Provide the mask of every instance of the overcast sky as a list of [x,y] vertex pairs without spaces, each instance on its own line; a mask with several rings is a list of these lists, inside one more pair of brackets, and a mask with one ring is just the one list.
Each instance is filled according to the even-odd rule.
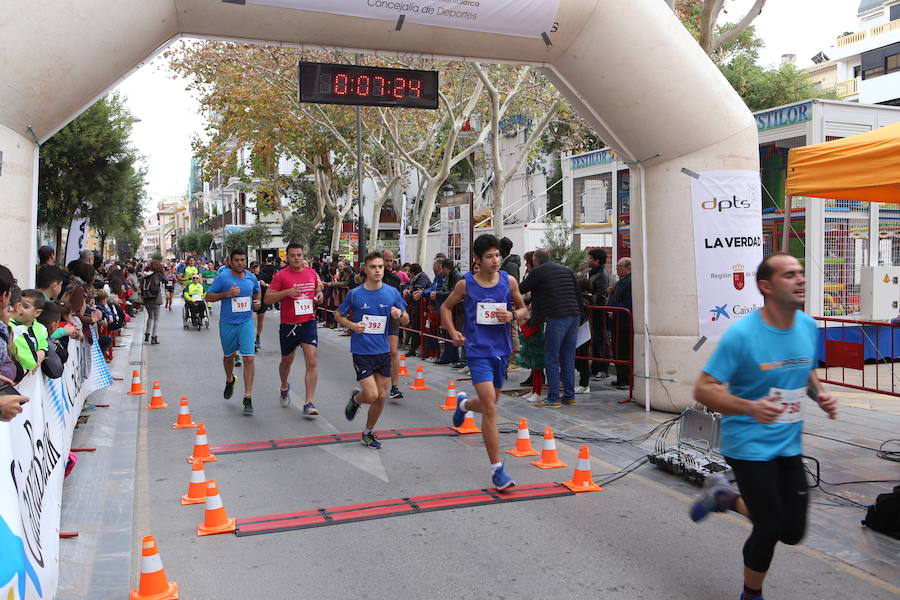
[[[170,74],[162,68],[162,61],[156,60],[142,67],[116,88],[127,97],[130,110],[142,121],[134,125],[133,143],[146,158],[149,169],[148,175],[149,209],[161,196],[186,194],[191,154],[191,137],[202,132],[203,122],[198,113],[198,103],[184,90],[186,82],[172,79]],[[759,35],[767,43],[761,54],[761,63],[768,65],[779,64],[782,54],[796,54],[798,66],[803,67],[811,63],[810,58],[821,50],[827,50],[841,33],[858,29],[856,13],[859,4],[858,0],[768,0],[762,14],[755,22]],[[725,21],[734,21],[743,16],[754,0],[727,0]]]

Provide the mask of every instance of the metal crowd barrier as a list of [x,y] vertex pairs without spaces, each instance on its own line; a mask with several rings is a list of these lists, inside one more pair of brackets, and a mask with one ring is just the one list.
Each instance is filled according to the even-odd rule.
[[895,370],[895,363],[900,357],[900,326],[887,322],[858,320],[830,317],[814,317],[820,324],[817,352],[823,373],[818,379],[824,383],[875,393],[900,397],[900,387]]

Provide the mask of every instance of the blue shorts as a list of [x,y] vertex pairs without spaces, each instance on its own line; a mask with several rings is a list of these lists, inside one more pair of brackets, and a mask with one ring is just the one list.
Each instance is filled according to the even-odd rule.
[[305,344],[317,346],[317,329],[316,320],[312,319],[303,323],[291,324],[281,323],[279,329],[279,337],[282,356],[287,356],[293,353],[296,348],[301,344]]
[[387,378],[391,378],[391,370],[392,362],[390,353],[371,355],[353,354],[353,362],[357,375],[357,381],[365,379],[375,374],[379,374]]
[[492,381],[496,389],[502,389],[506,378],[508,365],[508,356],[497,356],[493,357],[467,357],[467,363],[470,373],[472,384],[475,384]]
[[255,323],[251,318],[241,323],[235,324],[225,323],[220,321],[219,326],[220,340],[224,356],[229,356],[238,351],[244,356],[253,356],[255,353]]

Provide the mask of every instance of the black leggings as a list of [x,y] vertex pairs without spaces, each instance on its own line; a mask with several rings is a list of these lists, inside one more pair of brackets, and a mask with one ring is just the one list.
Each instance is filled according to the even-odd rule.
[[744,565],[755,571],[768,572],[777,541],[793,546],[801,541],[805,533],[808,504],[808,485],[801,457],[801,456],[780,457],[769,461],[746,461],[726,457],[726,461],[733,469],[741,495],[750,513],[753,529],[743,548]]

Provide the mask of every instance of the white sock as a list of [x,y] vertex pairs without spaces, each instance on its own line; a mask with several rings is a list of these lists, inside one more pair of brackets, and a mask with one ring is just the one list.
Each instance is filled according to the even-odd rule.
[[494,463],[491,465],[492,469],[492,471],[496,471],[502,467],[502,462],[498,462],[500,463]]
[[458,406],[461,411],[465,411],[466,409],[465,407],[467,403],[468,399],[469,398],[464,398],[466,399],[463,399],[458,402]]
[[366,435],[370,434],[372,431],[373,430],[367,428],[363,430],[363,434]]

